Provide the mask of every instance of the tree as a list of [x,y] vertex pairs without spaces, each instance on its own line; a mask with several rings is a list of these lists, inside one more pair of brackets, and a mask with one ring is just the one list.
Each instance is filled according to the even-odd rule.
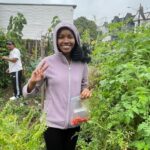
[[86,19],[88,18],[82,17],[77,18],[75,21],[74,19],[74,23],[78,29],[81,36],[85,31],[89,31],[90,37],[91,41],[92,40],[96,39],[97,35],[97,26],[95,22],[91,20]]
[[27,24],[27,22],[23,14],[19,13],[17,13],[17,16],[13,17],[15,16],[11,16],[9,22],[9,24],[7,28],[8,32],[7,33],[7,37],[13,39],[15,41],[21,42],[22,36],[23,36],[22,31],[24,27],[25,24]]
[[52,31],[57,24],[60,23],[60,18],[58,16],[54,16],[51,22],[51,24],[49,28],[48,29],[49,34],[51,31],[52,33]]
[[60,18],[58,16],[54,16],[51,22],[47,32],[45,35],[45,39],[47,42],[47,47],[46,48],[48,53],[49,50],[50,55],[53,51],[52,37],[52,32],[56,25],[61,22]]

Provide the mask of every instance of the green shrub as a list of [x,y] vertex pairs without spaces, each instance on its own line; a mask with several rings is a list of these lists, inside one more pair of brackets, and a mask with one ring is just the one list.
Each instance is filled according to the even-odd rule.
[[40,116],[39,110],[35,107],[30,107],[26,105],[23,105],[23,103],[7,102],[5,106],[6,107],[0,108],[2,109],[0,113],[0,150],[40,150],[44,149],[44,145],[43,138],[42,136],[46,126],[45,125],[44,116],[41,123],[40,118],[39,120]]
[[[8,68],[8,63],[1,59],[0,60],[0,67],[1,65],[0,74],[0,88],[6,88],[8,85],[10,80],[9,77],[6,73],[6,69]],[[6,44],[5,46],[6,41],[6,37],[3,31],[1,29],[0,32],[0,57],[5,56],[9,55],[8,54],[8,51],[6,49]]]
[[150,39],[150,27],[146,26],[136,27],[135,31],[118,31],[116,40],[103,43],[104,42],[98,42],[93,53],[93,64],[100,73],[100,77],[96,77],[97,83],[93,92],[93,96],[91,99],[91,119],[88,123],[83,126],[83,129],[80,135],[78,145],[79,149],[88,150],[146,150],[150,149],[150,59],[150,45],[149,47]]

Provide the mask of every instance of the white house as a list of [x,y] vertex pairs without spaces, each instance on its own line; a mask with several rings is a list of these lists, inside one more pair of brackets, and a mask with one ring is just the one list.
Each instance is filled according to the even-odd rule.
[[[10,3],[0,0],[0,28],[2,28],[5,32],[7,29],[7,28],[9,21],[10,16],[16,16],[17,12],[19,12],[23,14],[27,21],[27,26],[26,24],[23,30],[23,39],[29,39],[36,40],[40,40],[42,35],[44,35],[47,31],[51,24],[51,22],[54,16],[58,16],[60,20],[62,20],[68,22],[73,22],[73,16],[74,10],[76,7],[76,5],[66,5],[57,4],[29,3]],[[10,1],[12,0],[8,0]]]

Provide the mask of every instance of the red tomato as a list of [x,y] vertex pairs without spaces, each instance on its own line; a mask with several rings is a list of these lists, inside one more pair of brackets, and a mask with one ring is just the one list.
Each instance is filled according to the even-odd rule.
[[75,118],[71,120],[71,125],[77,125],[83,122],[87,122],[89,120],[87,118],[83,118],[83,117],[78,116],[76,117]]

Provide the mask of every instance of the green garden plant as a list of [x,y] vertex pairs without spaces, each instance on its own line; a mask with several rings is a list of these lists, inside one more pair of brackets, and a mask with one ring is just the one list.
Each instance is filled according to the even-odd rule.
[[[93,92],[93,96],[90,101],[91,111],[91,118],[88,124],[86,124],[82,127],[84,128],[80,135],[79,145],[79,149],[88,150],[150,150],[150,59],[150,36],[150,27],[143,25],[142,27],[137,27],[133,30],[120,30],[116,29],[115,35],[118,37],[115,40],[106,42],[98,42],[93,53],[93,66],[97,68],[97,72],[100,72],[96,79],[97,83]],[[120,27],[120,25],[116,25],[110,26],[111,32],[116,28]],[[108,33],[111,35],[113,32]]]
[[12,102],[7,102],[5,106],[1,108],[0,115],[0,150],[44,150],[44,145],[45,147],[43,140],[43,133],[46,127],[45,124],[44,113],[41,119],[38,118],[40,118],[40,114],[41,112],[37,108],[39,107],[32,106],[34,107],[30,107],[21,103],[17,102],[17,103],[10,101]]

